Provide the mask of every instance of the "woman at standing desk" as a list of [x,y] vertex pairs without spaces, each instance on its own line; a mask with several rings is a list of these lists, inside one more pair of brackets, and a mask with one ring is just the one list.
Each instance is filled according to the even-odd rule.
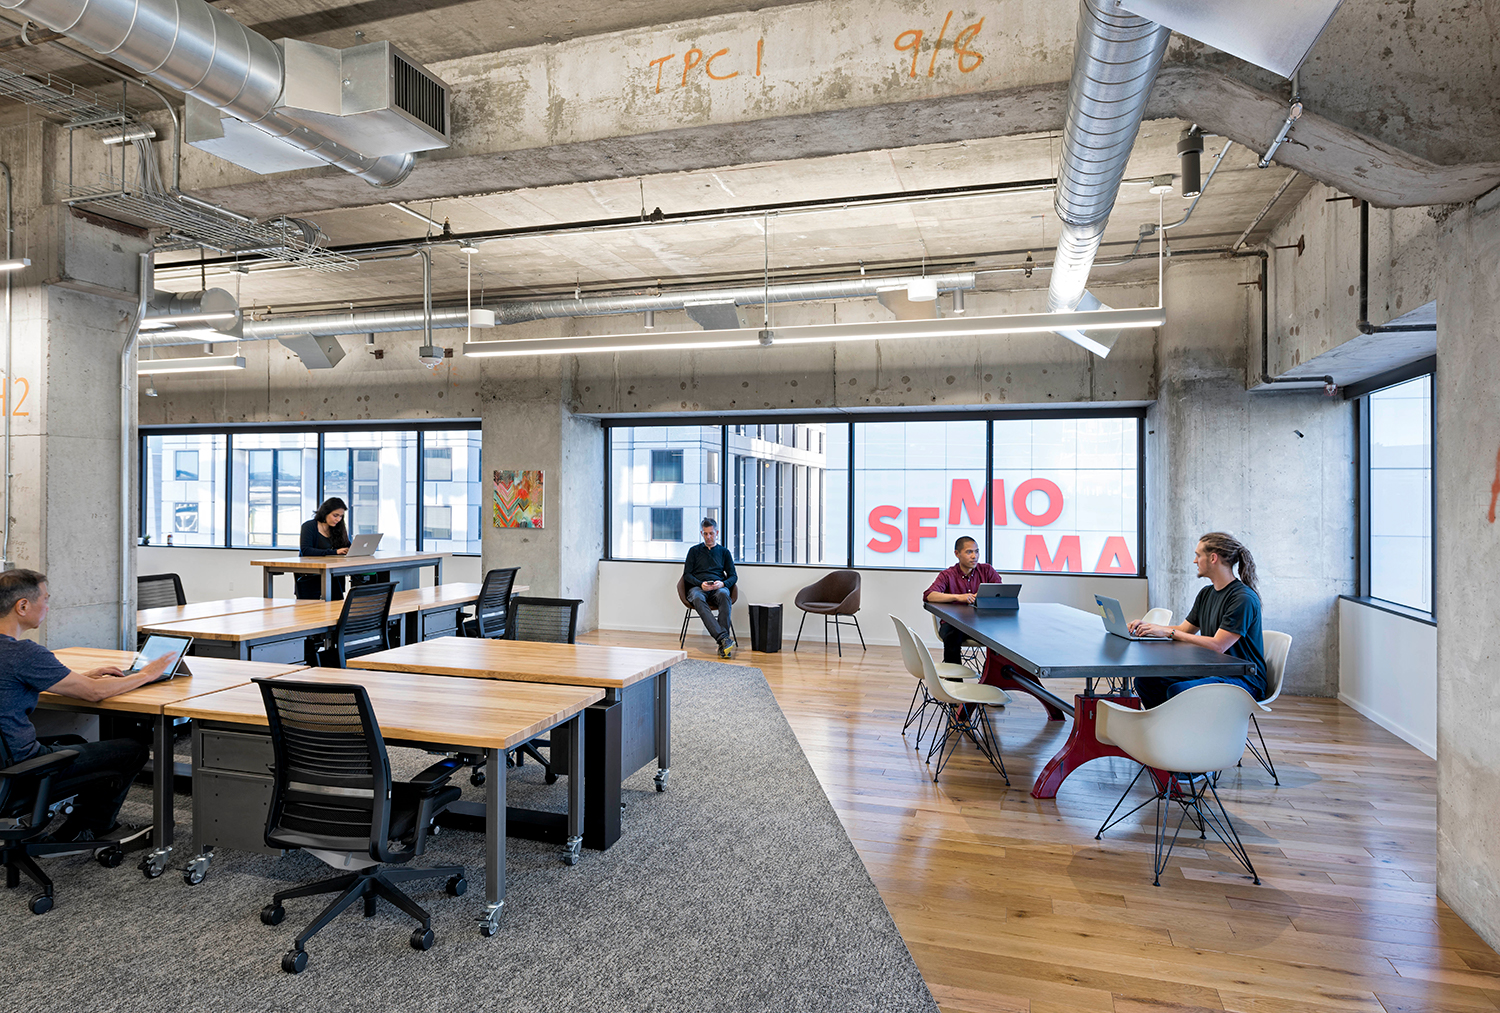
[[[300,556],[309,557],[347,554],[351,542],[345,521],[348,506],[341,498],[331,497],[323,502],[313,518],[302,525],[300,539]],[[295,576],[296,598],[318,600],[322,598],[321,579],[316,573]],[[331,583],[331,600],[338,600],[343,598],[345,583],[343,576],[335,576]]]

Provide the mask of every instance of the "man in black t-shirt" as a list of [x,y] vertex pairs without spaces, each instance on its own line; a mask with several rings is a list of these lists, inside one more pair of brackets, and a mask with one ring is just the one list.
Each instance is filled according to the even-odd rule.
[[50,836],[57,840],[98,840],[115,828],[117,815],[133,779],[142,769],[149,753],[145,745],[128,738],[86,743],[72,736],[40,740],[30,719],[40,692],[47,690],[95,703],[156,680],[174,660],[170,654],[157,659],[132,676],[111,665],[86,671],[73,671],[45,647],[22,636],[38,627],[45,618],[50,600],[45,575],[32,570],[14,569],[0,573],[0,763],[6,766],[61,749],[74,749],[80,754],[50,788],[53,801],[76,795],[74,814]]
[[[1240,685],[1259,701],[1267,694],[1266,665],[1262,636],[1261,600],[1255,589],[1255,567],[1247,548],[1224,532],[1209,532],[1197,542],[1194,559],[1198,575],[1212,582],[1199,593],[1185,620],[1176,626],[1166,627],[1139,621],[1130,624],[1131,631],[1139,635],[1168,636],[1244,660],[1253,667],[1246,677],[1145,677],[1136,679],[1137,691],[1144,708],[1154,707],[1191,687],[1214,683]],[[1234,568],[1238,566],[1240,576],[1236,578]]]

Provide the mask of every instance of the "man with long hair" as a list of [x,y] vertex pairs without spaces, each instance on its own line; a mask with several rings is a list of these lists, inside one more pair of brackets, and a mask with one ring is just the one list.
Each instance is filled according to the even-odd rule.
[[1169,627],[1137,621],[1129,625],[1132,632],[1141,635],[1166,636],[1238,658],[1253,666],[1247,677],[1145,677],[1136,679],[1137,691],[1144,707],[1154,707],[1189,688],[1203,684],[1220,683],[1240,685],[1258,700],[1266,696],[1266,666],[1262,636],[1262,612],[1253,557],[1244,545],[1225,532],[1210,532],[1199,539],[1193,556],[1198,576],[1208,579],[1211,584],[1201,590],[1183,623]]

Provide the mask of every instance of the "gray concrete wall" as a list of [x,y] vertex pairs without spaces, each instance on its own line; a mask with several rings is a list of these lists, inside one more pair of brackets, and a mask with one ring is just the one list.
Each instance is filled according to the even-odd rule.
[[1160,333],[1158,398],[1147,414],[1147,553],[1151,606],[1167,606],[1183,617],[1202,584],[1191,561],[1198,536],[1212,530],[1227,530],[1249,546],[1257,565],[1265,628],[1287,631],[1294,639],[1284,685],[1288,694],[1331,696],[1337,691],[1338,662],[1336,596],[1353,589],[1353,426],[1350,405],[1317,394],[1247,393],[1247,368],[1258,370],[1259,315],[1257,290],[1241,284],[1259,276],[1256,259],[1173,261],[1165,273],[1167,323]]
[[1500,565],[1500,537],[1495,502],[1500,475],[1500,365],[1494,352],[1500,318],[1500,193],[1492,193],[1476,207],[1463,209],[1447,221],[1440,237],[1441,269],[1438,276],[1438,370],[1435,387],[1437,415],[1435,478],[1437,485],[1435,607],[1437,616],[1438,704],[1438,894],[1492,946],[1500,948],[1500,712],[1500,659],[1494,633],[1500,626],[1500,598],[1495,593]]
[[14,471],[10,551],[14,564],[47,572],[52,604],[49,618],[38,634],[43,643],[62,645],[116,646],[119,638],[119,564],[124,552],[119,539],[120,355],[135,307],[138,254],[144,247],[143,239],[100,227],[55,204],[31,214],[16,245],[33,263],[15,278],[13,419]]

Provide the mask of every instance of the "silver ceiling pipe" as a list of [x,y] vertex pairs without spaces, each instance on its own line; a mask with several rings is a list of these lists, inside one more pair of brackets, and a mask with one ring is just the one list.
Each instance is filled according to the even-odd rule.
[[1068,108],[1063,129],[1063,148],[1054,208],[1062,224],[1048,295],[1048,311],[1063,312],[1075,310],[1084,296],[1088,277],[1121,183],[1146,104],[1170,36],[1169,28],[1123,12],[1103,0],[1081,0]]
[[325,162],[381,187],[397,185],[409,175],[414,161],[411,153],[371,158],[335,142],[274,112],[283,89],[285,73],[281,50],[272,42],[202,0],[0,0],[0,6],[17,12],[147,76],[217,108]]
[[[749,306],[770,303],[810,302],[875,296],[882,291],[905,288],[919,276],[850,279],[846,281],[798,283],[760,287],[710,289],[647,295],[545,300],[519,300],[490,304],[498,323],[513,324],[543,319],[633,314],[652,311],[683,310],[690,306],[723,305]],[[348,334],[383,333],[425,330],[429,318],[423,308],[279,317],[258,321],[246,320],[242,326],[242,341],[270,340],[298,333],[322,337]],[[431,309],[430,325],[433,330],[463,328],[469,324],[465,307]],[[973,290],[976,283],[973,271],[926,276],[942,291]],[[174,335],[155,336],[142,334],[141,347],[165,347],[200,344],[203,338]]]

